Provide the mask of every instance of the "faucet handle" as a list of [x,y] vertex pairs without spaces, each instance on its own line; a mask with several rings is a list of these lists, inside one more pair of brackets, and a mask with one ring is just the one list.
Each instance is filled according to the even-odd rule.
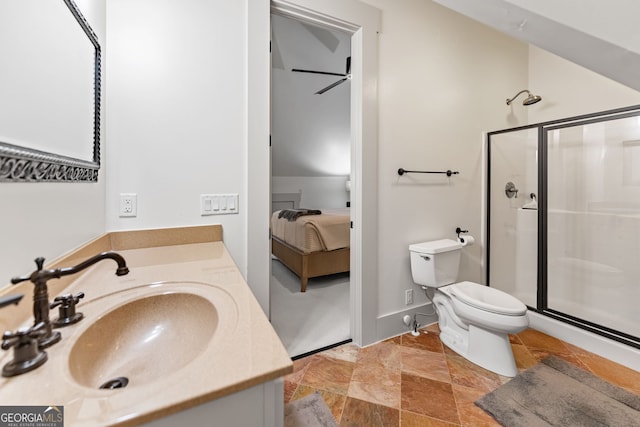
[[28,328],[21,328],[14,332],[9,331],[5,331],[2,337],[2,341],[1,348],[6,351],[12,347],[26,344],[35,339],[38,339],[46,333],[45,322],[41,322]]
[[47,353],[39,349],[38,339],[46,335],[47,331],[46,325],[43,321],[28,328],[22,328],[14,332],[7,331],[3,334],[1,348],[7,350],[14,347],[14,359],[7,363],[2,370],[2,376],[9,377],[21,374],[37,368],[47,361]]
[[83,313],[77,312],[75,308],[80,299],[84,298],[85,294],[82,292],[77,293],[79,294],[73,295],[70,293],[64,294],[55,298],[51,304],[49,304],[49,308],[52,309],[59,306],[59,317],[55,320],[51,322],[54,327],[64,327],[78,322],[83,319]]
[[50,310],[56,307],[61,306],[61,308],[68,308],[76,305],[79,301],[81,299],[85,296],[84,292],[80,292],[74,296],[70,293],[64,294],[54,298],[53,302],[49,306]]
[[[16,284],[20,283],[24,281],[31,280],[32,276],[33,275],[29,275],[29,276],[18,277],[14,277],[10,280],[12,284]],[[35,259],[35,262],[37,267],[37,271],[42,271],[45,259],[44,257],[39,257]]]

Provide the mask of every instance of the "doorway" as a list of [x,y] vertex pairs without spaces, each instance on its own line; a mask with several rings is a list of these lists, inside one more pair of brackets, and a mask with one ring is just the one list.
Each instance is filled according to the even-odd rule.
[[[271,322],[291,357],[298,357],[350,340],[350,291],[349,256],[350,234],[351,112],[350,70],[351,66],[351,34],[275,13],[271,14],[271,202],[273,251],[271,256],[270,297]],[[320,214],[293,221],[277,217],[289,210],[305,208]],[[327,268],[311,272],[315,258],[323,264],[322,257],[330,257],[332,252],[336,257]],[[323,235],[329,220],[331,225],[330,235]],[[308,267],[301,272],[303,261]]]
[[247,4],[248,58],[247,199],[247,281],[264,311],[270,316],[269,288],[271,243],[269,225],[271,204],[270,195],[270,66],[271,56],[269,48],[271,11],[276,10],[280,13],[313,22],[320,22],[351,33],[352,76],[351,85],[351,131],[352,135],[351,172],[351,220],[350,295],[350,322],[351,336],[355,344],[362,346],[378,341],[377,328],[378,284],[377,270],[378,250],[377,182],[378,178],[377,137],[378,133],[377,106],[378,35],[381,25],[381,11],[356,0],[343,0],[339,2],[322,2],[315,0],[271,0],[271,2],[251,2]]

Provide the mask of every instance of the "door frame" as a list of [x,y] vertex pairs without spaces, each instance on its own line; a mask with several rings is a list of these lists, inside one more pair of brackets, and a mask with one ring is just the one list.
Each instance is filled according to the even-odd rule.
[[270,58],[269,52],[271,12],[351,33],[352,78],[351,83],[351,208],[352,227],[350,240],[351,246],[350,326],[352,339],[359,347],[377,342],[378,274],[378,156],[378,116],[377,93],[378,65],[378,34],[380,30],[381,14],[378,9],[355,0],[246,0],[247,12],[247,209],[247,280],[264,311],[269,315],[270,243],[269,227],[270,197]]

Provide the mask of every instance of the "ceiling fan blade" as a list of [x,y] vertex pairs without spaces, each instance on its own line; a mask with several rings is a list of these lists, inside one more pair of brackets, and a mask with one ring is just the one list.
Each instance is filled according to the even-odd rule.
[[347,80],[346,76],[345,78],[341,79],[322,89],[316,92],[315,94],[322,94],[335,87]]
[[298,69],[293,69],[290,71],[295,72],[311,73],[316,74],[331,75],[345,77],[346,75],[347,74],[318,71],[312,70]]
[[351,58],[350,56],[346,58],[346,73],[347,75],[351,73]]

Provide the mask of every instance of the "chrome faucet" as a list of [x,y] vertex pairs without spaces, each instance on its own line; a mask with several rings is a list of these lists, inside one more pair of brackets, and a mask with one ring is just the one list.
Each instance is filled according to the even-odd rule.
[[15,277],[10,280],[13,285],[24,281],[29,280],[35,285],[33,301],[34,325],[44,323],[44,333],[38,338],[38,346],[42,349],[46,348],[58,342],[61,338],[61,334],[57,331],[53,332],[53,328],[49,318],[49,299],[47,283],[48,280],[74,274],[79,272],[100,261],[106,259],[112,259],[117,262],[118,266],[115,275],[120,276],[128,274],[129,270],[123,257],[115,252],[103,252],[88,259],[73,267],[54,269],[43,269],[44,258],[40,257],[35,260],[37,268],[31,275],[23,277]]

